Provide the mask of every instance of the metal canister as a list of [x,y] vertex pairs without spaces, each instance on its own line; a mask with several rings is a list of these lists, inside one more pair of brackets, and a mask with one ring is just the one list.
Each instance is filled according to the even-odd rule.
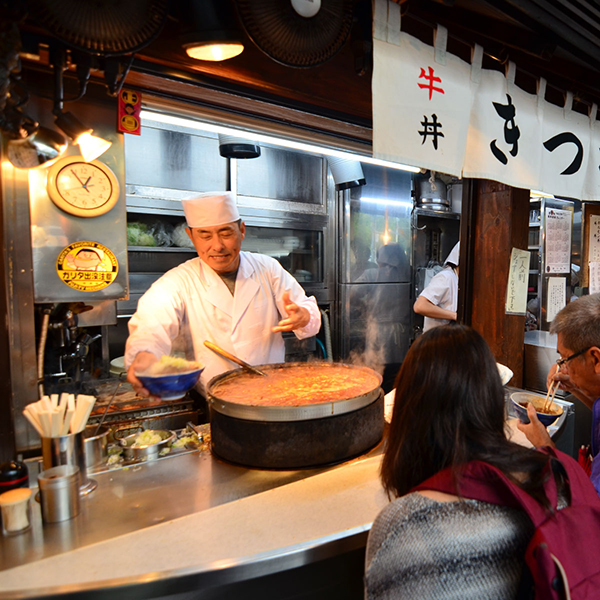
[[42,516],[44,523],[53,523],[68,520],[78,515],[80,511],[80,497],[79,493],[80,471],[77,466],[69,465],[63,465],[44,470],[38,476]]

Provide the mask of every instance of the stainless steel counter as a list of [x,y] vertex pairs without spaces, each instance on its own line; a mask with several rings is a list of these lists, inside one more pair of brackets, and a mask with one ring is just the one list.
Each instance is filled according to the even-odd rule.
[[[317,475],[330,473],[338,478],[348,478],[346,471],[369,458],[377,458],[381,452],[381,444],[366,455],[339,465],[308,470],[282,471],[253,470],[225,463],[213,457],[209,451],[197,451],[163,458],[135,466],[89,475],[99,483],[95,491],[82,498],[82,511],[76,518],[62,523],[42,524],[39,504],[33,501],[33,525],[31,530],[21,535],[0,539],[0,567],[6,575],[0,575],[0,598],[31,597],[31,592],[14,593],[5,589],[6,579],[16,580],[22,572],[40,573],[44,568],[67,561],[67,557],[93,556],[96,548],[113,548],[117,553],[133,535],[160,530],[151,526],[174,523],[181,518],[198,516],[211,509],[229,504],[233,513],[240,502],[262,492],[288,488],[289,484],[311,480]],[[289,548],[278,555],[277,550],[269,552],[270,569],[281,569],[356,548],[356,544],[364,545],[368,529],[361,526],[358,531],[329,534],[315,545],[321,547],[318,552],[310,543],[290,552]],[[83,585],[69,586],[69,592],[83,592],[105,587],[100,582],[105,574],[94,584],[94,576]],[[238,566],[238,573],[253,571],[253,559],[248,559],[241,547],[243,561],[231,560],[229,566]],[[61,587],[61,577],[59,573],[49,579],[57,589],[48,595],[55,595]],[[128,586],[142,585],[148,578],[126,577]],[[376,464],[364,476],[378,485]],[[193,568],[205,575],[213,568],[201,563]],[[161,575],[154,573],[152,578],[157,581],[174,576],[172,570]],[[109,588],[124,582],[122,577],[118,580],[107,582]],[[309,511],[317,511],[319,497],[314,497],[314,507],[307,507]],[[264,556],[256,561],[264,572]],[[215,570],[224,575],[223,563]],[[260,535],[271,535],[263,528]],[[306,557],[309,549],[314,558]],[[296,555],[290,564],[290,554]]]

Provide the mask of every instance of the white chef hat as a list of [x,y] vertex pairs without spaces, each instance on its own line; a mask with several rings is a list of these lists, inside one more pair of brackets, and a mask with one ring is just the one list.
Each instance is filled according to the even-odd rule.
[[458,266],[459,262],[460,248],[460,241],[459,243],[458,241],[449,254],[444,264],[448,263],[452,263],[454,265]]
[[240,216],[236,205],[235,196],[232,192],[206,192],[182,201],[183,208],[188,227],[192,228],[205,227],[211,227],[229,223],[240,220]]

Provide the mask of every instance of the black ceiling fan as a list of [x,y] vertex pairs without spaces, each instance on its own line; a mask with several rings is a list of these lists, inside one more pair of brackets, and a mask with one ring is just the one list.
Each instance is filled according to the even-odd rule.
[[248,35],[257,46],[261,50],[275,61],[287,66],[305,68],[317,66],[332,58],[343,46],[347,39],[353,23],[353,0],[236,0],[239,17]]

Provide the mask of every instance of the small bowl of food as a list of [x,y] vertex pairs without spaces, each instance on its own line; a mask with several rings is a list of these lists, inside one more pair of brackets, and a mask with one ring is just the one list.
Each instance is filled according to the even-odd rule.
[[167,430],[146,430],[129,435],[119,440],[119,445],[123,448],[124,454],[126,459],[147,459],[156,458],[163,452],[168,452],[172,443],[176,440],[176,435],[173,431]]
[[195,386],[204,368],[201,364],[180,358],[165,355],[143,372],[135,372],[136,376],[152,396],[156,396],[164,400],[176,400],[182,398],[189,390]]
[[557,418],[562,415],[563,410],[561,406],[553,402],[544,408],[546,397],[542,395],[529,392],[513,392],[510,397],[515,412],[520,420],[524,423],[529,423],[529,418],[527,415],[527,404],[530,403],[534,406],[538,418],[543,425],[547,427],[556,421]]

